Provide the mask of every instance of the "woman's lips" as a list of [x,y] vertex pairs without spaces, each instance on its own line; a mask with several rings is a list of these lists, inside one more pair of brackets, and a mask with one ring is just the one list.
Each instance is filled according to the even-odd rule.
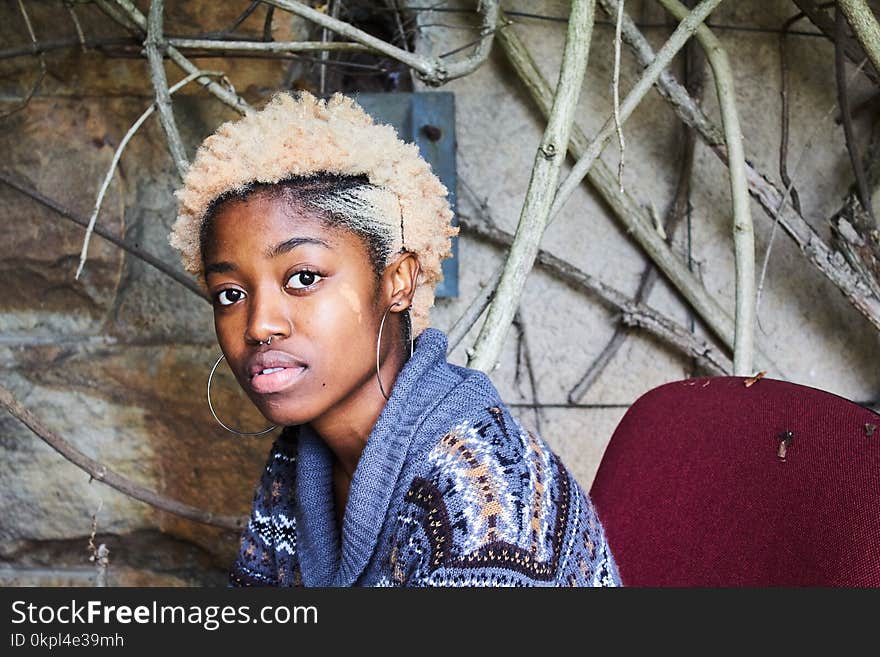
[[304,361],[298,357],[284,350],[276,349],[271,349],[266,351],[255,352],[248,359],[245,365],[245,369],[249,376],[249,386],[255,393],[262,394],[277,393],[294,385],[302,376],[307,367]]
[[[285,367],[267,374],[257,373],[250,380],[250,386],[256,392],[262,394],[274,393],[279,392],[293,385],[299,380],[306,369],[305,365],[296,367]],[[274,370],[279,368],[270,368]]]

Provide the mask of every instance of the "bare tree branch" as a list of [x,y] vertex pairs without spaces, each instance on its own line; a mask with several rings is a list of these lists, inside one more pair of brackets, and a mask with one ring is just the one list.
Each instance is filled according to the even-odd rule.
[[[788,156],[790,117],[789,84],[789,73],[787,53],[787,38],[789,30],[794,23],[804,17],[803,12],[785,21],[779,38],[780,60],[780,77],[781,81],[780,90],[781,105],[780,164],[780,178],[785,186],[790,189],[791,201],[796,212],[802,215],[802,211],[798,193],[788,173]],[[763,284],[764,272],[762,272],[761,280]],[[760,285],[758,295],[760,296]]]
[[[155,102],[136,120],[119,144],[98,193],[94,207],[89,219],[80,256],[79,264],[75,274],[75,280],[79,278],[86,261],[90,238],[96,224],[105,194],[110,184],[123,151],[136,132],[157,107]],[[169,96],[193,80],[211,75],[222,75],[222,73],[197,71],[175,84],[169,91]]]
[[[131,0],[94,0],[105,12],[124,27],[142,38],[147,34],[147,22],[144,16]],[[224,87],[210,79],[199,79],[199,83],[203,85],[207,90],[219,100],[241,114],[245,114],[253,110],[243,98],[238,96],[227,81],[229,88]],[[199,72],[198,68],[185,57],[173,46],[168,46],[167,51],[168,56],[188,75]]]
[[569,392],[567,398],[570,404],[579,403],[605,370],[626,340],[630,333],[630,327],[623,324],[622,314],[615,326],[611,339],[607,342],[597,357],[593,360],[585,373]]
[[573,0],[571,10],[559,79],[542,142],[536,153],[530,181],[513,244],[508,255],[496,295],[492,302],[474,347],[474,354],[468,363],[469,367],[489,372],[494,369],[520,300],[525,281],[533,265],[542,235],[549,217],[553,194],[568,147],[569,135],[588,59],[595,9],[595,0]]
[[494,296],[503,271],[503,263],[496,270],[493,275],[480,292],[450,329],[448,333],[448,353],[452,352],[460,343],[482,315]]
[[620,156],[618,170],[618,178],[620,189],[623,192],[623,175],[625,163],[625,141],[622,129],[620,114],[619,85],[621,50],[621,35],[624,0],[620,0],[615,25],[614,49],[613,90],[613,114],[616,133],[617,133]]
[[[671,250],[653,227],[652,219],[630,194],[620,191],[615,175],[599,160],[587,171],[587,177],[625,227],[627,232],[641,247],[709,328],[732,352],[734,331],[732,318],[705,289],[702,284]],[[552,93],[525,45],[512,29],[499,33],[499,42],[516,72],[543,114],[548,115]],[[583,157],[589,142],[576,123],[572,129],[569,152],[576,157]],[[758,354],[764,364],[762,368],[784,375],[770,357],[759,348]],[[704,115],[682,87],[681,91],[691,102],[691,114],[695,116]],[[634,22],[624,13],[623,35],[626,40],[629,25],[635,30]]]
[[543,434],[542,424],[543,420],[543,414],[542,407],[539,402],[537,385],[526,324],[521,308],[519,308],[514,316],[513,324],[518,333],[517,363],[516,370],[516,381],[518,385],[521,372],[520,363],[524,365],[529,382],[532,406],[535,417],[535,425],[538,435]]
[[842,10],[854,32],[861,46],[873,65],[875,70],[880,71],[880,27],[871,9],[864,0],[837,0],[837,10]]
[[[679,25],[646,69],[637,83],[624,100],[620,114],[621,122],[625,122],[657,80],[663,70],[667,68],[674,57],[710,13],[723,0],[703,0]],[[583,179],[615,131],[614,121],[610,117],[579,159],[568,176],[560,185],[556,193],[551,210],[551,216],[557,215],[571,195]]]
[[[321,62],[320,69],[319,90],[321,95],[325,94],[326,77],[327,67],[327,61],[329,57],[329,51],[325,49],[320,54],[320,60]],[[334,19],[338,19],[338,15],[340,7],[340,0],[328,0],[326,7],[329,8],[328,15]],[[321,43],[327,43],[332,42],[331,35],[331,31],[325,27],[321,33]]]
[[244,12],[237,17],[228,27],[221,31],[221,34],[227,34],[234,31],[262,4],[261,0],[253,0]]
[[273,40],[272,33],[273,27],[274,7],[270,6],[267,11],[264,22],[263,31],[263,41],[267,42],[271,42]]
[[846,146],[855,178],[857,194],[864,210],[873,218],[873,214],[866,176],[853,127],[846,73],[844,52],[841,44],[846,25],[842,5],[838,5],[835,14],[835,23],[837,38],[835,42],[835,75],[837,87],[837,95]]
[[206,524],[232,530],[240,530],[246,522],[246,518],[222,515],[204,511],[181,502],[160,495],[112,471],[103,464],[88,457],[46,426],[26,408],[18,402],[7,388],[0,384],[0,404],[35,434],[70,462],[89,474],[91,478],[98,480],[133,498],[175,515]]
[[393,13],[400,40],[401,47],[405,50],[410,51],[409,47],[407,33],[401,18],[401,9],[398,5],[396,0],[385,0],[385,4],[390,8]]
[[150,75],[154,90],[160,121],[166,136],[167,144],[179,176],[182,181],[189,166],[188,159],[175,120],[164,65],[163,51],[167,44],[164,42],[163,31],[164,0],[151,0],[149,12],[147,37],[144,44],[150,67]]
[[[146,34],[146,20],[144,19],[142,24],[139,24],[135,17],[133,17],[117,6],[117,0],[93,0],[96,5],[110,18],[125,29],[137,36],[141,44]],[[138,10],[136,13],[143,17]]]
[[[251,54],[267,53],[267,55],[318,52],[323,50],[365,53],[376,52],[358,43],[337,41],[333,42],[306,41],[300,42],[268,42],[248,40],[228,40],[217,38],[186,38],[168,37],[165,43],[179,49],[196,50],[200,52],[216,52],[220,55]],[[43,40],[30,45],[4,49],[0,50],[0,59],[28,56],[78,45],[89,48],[118,45],[123,46],[140,45],[141,41],[134,38],[86,38],[81,42],[78,37],[47,40]]]
[[293,53],[308,52],[335,51],[370,53],[376,51],[359,43],[335,41],[322,42],[318,41],[294,42],[231,41],[212,39],[168,38],[167,43],[177,48],[194,49],[214,51],[223,51],[224,53],[243,52]]
[[103,499],[101,497],[98,508],[92,516],[92,528],[88,543],[88,547],[90,555],[90,561],[94,562],[96,570],[95,583],[95,587],[107,587],[107,571],[109,564],[109,548],[103,543],[96,545],[94,541],[97,533],[97,515],[103,507]]
[[[663,258],[669,250],[654,230],[647,228],[636,236],[675,285],[686,294],[690,293],[689,300],[707,320],[711,328],[729,345],[733,344],[735,353],[739,351],[739,365],[742,370],[751,365],[752,357],[753,331],[748,331],[754,320],[754,285],[752,272],[752,288],[743,287],[749,269],[738,267],[744,281],[738,281],[737,304],[737,320],[732,323],[726,313],[710,312],[703,295],[696,295],[691,275],[674,257],[667,263]],[[649,65],[636,85],[624,101],[621,111],[621,119],[625,121],[689,37],[694,33],[713,9],[719,4],[721,0],[703,0],[694,10],[686,14],[682,21]],[[614,131],[614,123],[609,119],[581,156],[564,182],[560,185],[550,215],[558,213],[596,160]],[[737,217],[737,230],[748,238],[748,222],[739,204],[740,211]],[[716,305],[713,299],[709,304]]]
[[[793,0],[795,4],[826,37],[836,43],[837,38],[834,19],[826,13],[825,7],[834,5],[834,2],[819,3],[815,0]],[[844,36],[842,45],[847,58],[854,63],[859,64],[865,56],[859,41],[848,36]],[[869,64],[860,70],[875,84],[880,84],[880,70]]]
[[86,48],[98,48],[109,45],[126,45],[139,43],[131,38],[86,38],[82,43],[77,36],[59,39],[43,40],[24,46],[13,47],[0,50],[0,60],[25,56],[30,56],[80,45]]
[[[734,80],[727,53],[709,28],[702,24],[698,24],[695,34],[705,53],[712,70],[718,97],[727,148],[730,188],[733,206],[733,235],[735,258],[735,292],[736,300],[735,325],[734,376],[750,376],[753,372],[756,310],[754,229],[750,209],[750,201],[746,179],[743,141],[735,99]],[[665,9],[679,20],[686,20],[691,10],[677,0],[659,0]]]
[[[688,126],[683,126],[685,134],[683,142],[683,154],[679,159],[679,167],[674,198],[663,224],[667,244],[672,244],[677,227],[686,216],[689,208],[690,182],[693,167],[696,138],[694,130]],[[582,378],[569,392],[568,399],[572,404],[580,402],[611,361],[630,333],[622,323],[618,323],[611,338],[587,370]],[[634,300],[638,304],[646,303],[655,284],[659,277],[658,270],[649,259],[643,272]]]
[[[172,269],[159,259],[136,246],[122,240],[108,231],[100,225],[94,225],[94,232],[123,250],[147,263],[161,273],[174,280],[204,300],[210,302],[208,297],[192,279]],[[88,227],[89,222],[53,200],[34,190],[14,180],[4,173],[0,171],[0,181],[57,213],[61,216],[84,228]]]
[[65,5],[68,11],[72,21],[74,24],[77,35],[78,41],[81,47],[82,52],[86,52],[86,40],[80,23],[74,8],[73,5]]
[[4,119],[26,107],[41,85],[47,71],[45,59],[42,53],[38,51],[36,37],[26,10],[22,0],[18,0],[18,4],[30,38],[33,52],[39,56],[40,72],[36,80],[25,97],[19,105],[8,111],[0,115],[0,120]]
[[847,261],[868,285],[875,296],[880,299],[880,231],[870,228],[872,221],[870,216],[864,209],[856,193],[851,193],[845,200],[843,207],[832,218],[832,236],[835,244]]
[[463,61],[447,64],[441,58],[427,59],[379,39],[345,22],[311,8],[294,0],[263,0],[267,3],[297,15],[347,38],[369,47],[391,58],[403,63],[418,73],[423,82],[432,86],[439,86],[450,80],[470,74],[485,62],[491,49],[493,38],[496,31],[500,5],[499,0],[480,0],[479,7],[483,22],[481,36],[474,53]]
[[[841,291],[855,308],[880,331],[880,299],[875,296],[861,274],[849,264],[843,254],[830,248],[802,216],[785,203],[789,190],[782,192],[768,178],[747,161],[746,173],[750,194],[757,200],[771,220],[777,221],[790,236],[807,259]],[[682,121],[695,128],[703,141],[710,146],[722,162],[729,163],[721,132],[696,104],[686,90],[671,76],[660,75],[657,89],[670,103],[673,109]],[[647,66],[654,57],[653,49],[632,21],[625,15],[623,26],[623,38],[632,48],[641,65]],[[606,12],[611,13],[617,7],[613,0],[598,0]],[[797,5],[803,9],[807,3],[799,0]]]
[[[843,253],[849,263],[862,277],[870,287],[876,297],[880,300],[880,230],[876,226],[875,217],[867,210],[857,186],[847,196],[841,208],[831,219],[833,245]],[[862,168],[867,189],[877,188],[880,177],[880,119],[874,119],[871,136]]]
[[[698,338],[688,330],[656,311],[635,301],[627,295],[587,274],[572,264],[544,250],[539,250],[536,259],[536,264],[577,290],[593,295],[610,308],[620,313],[621,320],[628,326],[643,328],[671,346],[696,359],[699,365],[712,374],[724,375],[732,372],[732,363],[724,354],[711,344]],[[512,244],[514,236],[480,219],[459,215],[460,226],[467,232],[505,248]]]

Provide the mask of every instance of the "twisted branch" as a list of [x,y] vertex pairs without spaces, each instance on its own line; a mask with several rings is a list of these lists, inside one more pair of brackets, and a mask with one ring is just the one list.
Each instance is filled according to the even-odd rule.
[[[105,13],[138,37],[143,38],[147,32],[147,20],[137,7],[129,0],[94,0]],[[248,103],[242,98],[236,94],[227,81],[229,89],[212,80],[199,79],[199,83],[203,85],[207,90],[219,100],[241,114],[246,114],[252,110]],[[167,55],[188,75],[196,73],[200,70],[184,56],[175,47],[168,45],[166,51]]]
[[345,22],[311,8],[294,0],[263,0],[268,4],[290,12],[353,41],[357,42],[404,64],[416,71],[423,82],[431,86],[439,86],[450,80],[470,74],[482,65],[488,57],[497,27],[500,8],[499,0],[480,0],[479,9],[482,19],[481,39],[477,42],[475,52],[463,61],[447,64],[439,57],[429,59],[415,54],[377,38]]
[[[785,203],[790,189],[780,191],[770,179],[746,161],[745,171],[750,194],[761,206],[767,216],[773,221],[779,223],[809,261],[839,289],[855,308],[880,331],[880,299],[874,295],[862,275],[848,263],[842,253],[829,247],[801,214]],[[657,90],[671,105],[681,121],[697,130],[698,135],[715,153],[723,163],[728,164],[728,156],[721,132],[699,107],[687,91],[670,75],[661,75],[657,82]],[[631,19],[625,15],[623,25],[623,38],[630,45],[640,64],[646,67],[654,57],[654,52],[647,40]],[[598,0],[605,11],[610,13],[617,7],[613,0]],[[800,0],[796,3],[810,16],[805,6],[811,4]],[[759,363],[760,369],[768,369]]]
[[[598,280],[567,261],[541,248],[536,255],[536,264],[576,290],[593,295],[611,309],[619,313],[621,321],[628,326],[643,328],[671,346],[696,359],[698,364],[713,374],[722,375],[732,373],[732,362],[722,353],[709,343],[698,338],[688,330],[662,314],[634,300],[624,293]],[[512,244],[514,236],[481,219],[459,215],[460,226],[466,232],[504,248]]]
[[571,127],[588,59],[595,9],[595,0],[573,0],[557,88],[541,144],[536,153],[530,181],[513,244],[508,255],[497,291],[474,347],[474,354],[468,363],[469,367],[489,372],[494,369],[520,300],[527,276],[533,265],[540,241],[550,215],[550,209],[561,166],[565,159]]
[[155,93],[156,103],[159,113],[160,122],[165,133],[168,147],[178,173],[179,177],[183,179],[189,164],[173,113],[169,89],[164,67],[163,49],[166,45],[163,36],[163,26],[164,0],[152,0],[149,11],[147,38],[144,42],[145,49],[150,67],[150,74]]
[[[652,225],[652,219],[630,194],[620,191],[615,175],[599,159],[587,170],[587,178],[611,208],[625,228],[709,328],[733,352],[733,320],[666,244]],[[548,115],[552,92],[525,45],[512,29],[499,33],[499,43],[518,76],[543,114]],[[576,123],[572,128],[569,152],[576,157],[582,157],[587,149],[588,140]],[[758,348],[761,368],[782,374],[780,369],[765,352]],[[635,25],[625,13],[621,31],[625,41]],[[702,116],[708,122],[700,109],[693,103],[692,114],[698,118]],[[599,0],[604,9],[610,0]],[[689,98],[686,91],[682,87],[681,92]],[[718,139],[724,140],[719,130]]]
[[[735,323],[734,372],[735,376],[748,376],[753,373],[755,320],[756,312],[754,228],[750,212],[750,203],[745,171],[745,158],[741,130],[735,100],[733,76],[728,57],[720,42],[706,25],[699,24],[695,33],[711,67],[718,97],[728,155],[729,180],[733,207],[733,235],[735,258],[735,294],[736,300]],[[679,20],[685,20],[689,12],[688,8],[677,0],[659,0],[665,9]]]

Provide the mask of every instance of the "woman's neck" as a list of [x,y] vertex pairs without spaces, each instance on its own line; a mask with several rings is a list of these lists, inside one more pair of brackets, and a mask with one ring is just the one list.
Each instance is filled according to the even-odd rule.
[[[333,453],[339,466],[349,477],[353,476],[362,453],[381,413],[387,402],[379,389],[375,374],[344,400],[310,423],[311,428],[320,436]],[[390,393],[397,376],[404,364],[403,357],[395,353],[386,358],[381,367],[382,380],[386,391]]]

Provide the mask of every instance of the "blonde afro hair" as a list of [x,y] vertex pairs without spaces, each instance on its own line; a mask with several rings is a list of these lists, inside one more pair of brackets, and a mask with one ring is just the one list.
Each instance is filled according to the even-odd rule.
[[201,229],[213,202],[225,194],[243,192],[255,183],[274,184],[291,177],[327,173],[343,175],[366,175],[370,184],[392,193],[400,204],[397,212],[380,212],[397,246],[403,237],[405,250],[417,254],[420,269],[411,309],[413,336],[419,335],[428,325],[428,311],[433,305],[436,285],[443,279],[440,261],[451,254],[451,239],[459,230],[451,224],[453,214],[447,200],[447,190],[419,154],[418,147],[399,140],[392,126],[376,124],[353,100],[338,93],[325,102],[306,92],[301,92],[298,98],[283,92],[275,95],[262,110],[223,124],[201,144],[180,188],[175,194],[179,202],[179,213],[169,237],[170,244],[180,252],[183,265],[206,290],[200,239]]

